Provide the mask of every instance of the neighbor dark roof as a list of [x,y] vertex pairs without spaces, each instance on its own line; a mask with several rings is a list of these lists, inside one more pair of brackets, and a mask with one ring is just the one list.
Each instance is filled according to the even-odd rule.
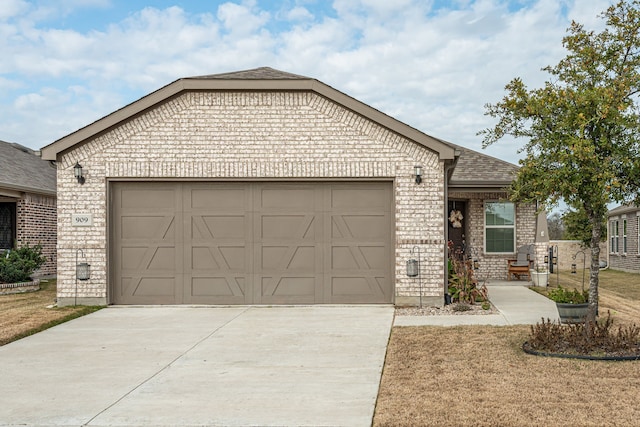
[[453,173],[449,181],[449,189],[475,189],[480,190],[484,189],[503,188],[507,187],[514,179],[519,167],[513,164],[452,143],[447,143],[461,152]]
[[55,161],[58,153],[63,152],[125,122],[133,117],[159,105],[184,92],[197,91],[252,90],[261,91],[309,91],[314,92],[404,137],[428,148],[439,155],[442,160],[453,161],[457,154],[454,148],[440,140],[424,133],[315,79],[284,72],[267,67],[228,73],[182,78],[50,144],[42,148],[42,158]]
[[56,195],[56,168],[48,161],[43,160],[35,154],[33,150],[18,144],[0,141],[0,189],[5,189],[22,192],[33,192],[43,194],[52,195]]

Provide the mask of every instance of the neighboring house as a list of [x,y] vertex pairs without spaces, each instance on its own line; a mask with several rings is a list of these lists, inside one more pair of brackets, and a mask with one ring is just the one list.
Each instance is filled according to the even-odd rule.
[[47,259],[46,263],[35,273],[38,275],[55,275],[57,266],[56,247],[57,224],[56,219],[56,167],[49,161],[43,160],[32,150],[17,144],[0,141],[0,251],[22,246],[27,244],[33,246],[38,244],[42,245],[43,254]]
[[[480,275],[506,279],[506,259],[513,257],[517,247],[535,240],[535,207],[506,204],[503,187],[509,183],[516,166],[431,137],[315,79],[265,68],[239,72],[180,79],[41,149],[44,159],[57,160],[59,219],[58,303],[109,304],[260,304],[393,303],[398,305],[443,304],[446,281],[448,218],[453,207],[462,215],[455,239],[481,260]],[[76,254],[84,255],[91,266],[91,277],[76,287]],[[420,278],[407,277],[406,262],[419,254],[422,262]],[[82,166],[83,181],[74,176],[74,166]]]
[[608,244],[609,266],[613,269],[631,272],[640,272],[640,208],[632,205],[624,205],[613,209],[607,213]]

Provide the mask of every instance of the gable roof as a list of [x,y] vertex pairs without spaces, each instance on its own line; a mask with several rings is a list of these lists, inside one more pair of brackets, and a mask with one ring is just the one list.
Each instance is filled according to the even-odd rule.
[[41,194],[52,195],[56,195],[56,169],[49,161],[45,161],[38,157],[33,150],[18,144],[0,141],[0,163],[2,166],[0,169],[0,189],[8,190],[18,192],[32,192]]
[[123,122],[184,92],[205,90],[212,91],[237,90],[312,91],[337,103],[399,134],[436,152],[441,160],[454,160],[457,154],[456,150],[450,145],[403,123],[327,85],[315,79],[284,72],[267,67],[228,73],[182,78],[60,139],[42,148],[42,159],[55,160],[58,153],[63,152],[116,126]]
[[449,189],[461,189],[481,191],[488,189],[502,189],[511,184],[519,168],[517,165],[489,156],[473,150],[450,143],[447,143],[461,152],[452,175],[449,180]]

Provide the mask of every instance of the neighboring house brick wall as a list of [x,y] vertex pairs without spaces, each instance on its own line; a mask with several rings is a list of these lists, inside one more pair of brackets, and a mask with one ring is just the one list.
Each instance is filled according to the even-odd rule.
[[[480,192],[476,193],[457,191],[449,193],[449,199],[467,200],[469,221],[467,231],[467,245],[475,251],[474,256],[480,263],[480,267],[475,276],[482,279],[490,279],[507,280],[507,259],[514,258],[515,254],[507,255],[487,255],[484,251],[485,226],[484,219],[484,211],[485,201],[505,200],[508,195],[504,192]],[[536,223],[535,204],[516,204],[516,249],[523,245],[533,244],[535,239]]]
[[[640,210],[636,210],[609,217],[609,220],[607,225],[608,235],[609,258],[610,268],[630,272],[640,272],[640,252],[638,246],[638,215],[640,215]],[[611,248],[610,239],[611,227],[612,221],[618,221],[618,238],[619,240],[617,252],[615,247]],[[627,224],[627,249],[626,253],[624,252],[623,241],[624,234],[623,227],[623,222],[626,218]],[[606,252],[602,252],[601,259],[606,259]]]
[[17,227],[16,234],[17,245],[22,246],[27,244],[31,246],[38,245],[42,245],[42,252],[47,260],[43,266],[35,272],[35,275],[56,275],[57,259],[56,244],[57,234],[56,199],[55,197],[26,193],[23,198],[17,201],[16,206]]
[[[422,280],[424,301],[441,305],[443,301],[444,265],[444,165],[436,154],[316,94],[299,92],[194,92],[183,94],[117,127],[58,157],[58,300],[63,304],[75,297],[75,258],[77,249],[83,249],[92,268],[91,280],[78,284],[78,303],[104,303],[108,301],[107,290],[107,179],[238,179],[307,179],[330,180],[394,179],[396,240],[395,255],[396,302],[417,302],[421,292],[417,281],[406,276],[405,264],[414,245],[420,247],[423,261]],[[71,227],[71,213],[92,213],[93,227]],[[83,165],[87,183],[80,186],[73,175],[73,166],[77,160]],[[423,183],[415,184],[413,173],[415,164],[423,165]]]

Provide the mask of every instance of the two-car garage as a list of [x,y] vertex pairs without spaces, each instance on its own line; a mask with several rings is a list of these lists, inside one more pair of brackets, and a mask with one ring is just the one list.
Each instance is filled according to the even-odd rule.
[[[181,78],[42,148],[42,159],[57,161],[58,262],[57,299],[59,306],[74,304],[101,305],[194,304],[198,305],[375,304],[416,305],[420,303],[442,304],[446,275],[446,194],[449,176],[460,154],[454,146],[425,134],[313,78],[264,67],[236,72]],[[417,254],[421,255],[419,277],[407,277],[405,266]],[[83,281],[77,280],[78,262],[90,263],[91,277]]]
[[357,182],[269,182],[115,181],[110,183],[110,301],[116,304],[280,304],[393,303],[394,253],[393,183],[389,181]]

